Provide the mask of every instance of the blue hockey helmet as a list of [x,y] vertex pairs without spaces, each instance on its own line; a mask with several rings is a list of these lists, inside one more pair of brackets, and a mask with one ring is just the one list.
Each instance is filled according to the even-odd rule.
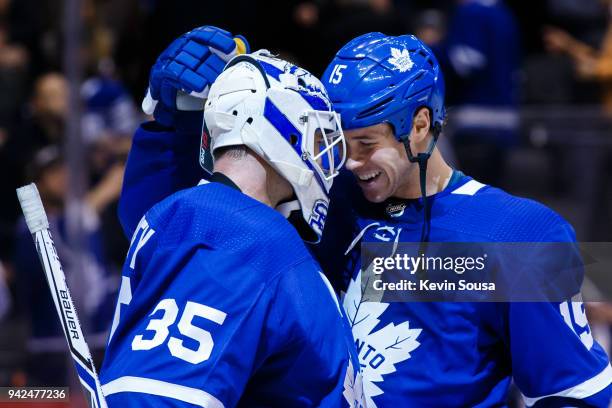
[[410,133],[413,117],[419,108],[428,107],[432,116],[432,129],[440,131],[445,120],[444,97],[445,88],[442,72],[432,51],[413,35],[390,36],[377,32],[362,35],[348,42],[336,55],[324,73],[322,81],[325,85],[336,112],[340,113],[344,130],[366,127],[385,122],[391,124],[398,140],[402,140]]
[[[426,180],[427,162],[433,151],[445,120],[444,97],[445,88],[442,72],[432,51],[413,35],[391,36],[376,32],[362,35],[348,42],[336,55],[324,74],[322,80],[326,87],[335,111],[341,115],[342,126],[346,130],[371,126],[381,123],[388,123],[392,126],[396,139],[403,143],[410,161],[418,163],[421,194],[424,201],[424,222],[421,240],[426,243],[429,239],[431,206],[427,199],[426,190]],[[431,127],[433,136],[426,151],[413,154],[410,147],[409,138],[415,113],[422,107],[429,108],[431,115]]]

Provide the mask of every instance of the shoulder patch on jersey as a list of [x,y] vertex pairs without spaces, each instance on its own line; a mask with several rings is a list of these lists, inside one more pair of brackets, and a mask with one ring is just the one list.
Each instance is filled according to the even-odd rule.
[[471,180],[466,183],[452,192],[451,194],[466,195],[472,196],[481,189],[486,186],[486,185],[475,180]]

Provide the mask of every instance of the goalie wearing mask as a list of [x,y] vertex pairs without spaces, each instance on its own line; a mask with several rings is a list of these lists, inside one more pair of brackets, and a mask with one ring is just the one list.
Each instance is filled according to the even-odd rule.
[[361,375],[352,336],[333,290],[300,239],[318,240],[325,221],[330,187],[344,160],[344,137],[321,82],[304,70],[262,51],[233,58],[210,88],[205,113],[214,161],[213,175],[196,186],[175,193],[149,209],[135,229],[123,272],[122,285],[100,380],[109,406],[195,406],[216,407],[247,406],[291,406],[316,407],[362,406]]

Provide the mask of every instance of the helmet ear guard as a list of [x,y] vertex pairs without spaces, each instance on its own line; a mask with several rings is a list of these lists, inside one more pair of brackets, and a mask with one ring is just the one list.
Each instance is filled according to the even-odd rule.
[[[415,156],[412,151],[410,145],[410,132],[405,133],[401,135],[396,135],[399,141],[404,145],[409,161],[413,163],[419,163],[423,161],[427,161],[431,155],[437,143],[437,141],[442,131],[442,125],[439,121],[431,124],[430,130],[432,137],[429,142],[427,148],[424,152],[420,152]],[[431,113],[431,109],[426,106],[419,106],[415,111],[414,116],[423,108],[427,108]]]
[[295,202],[281,204],[277,209],[287,216],[293,211],[300,210],[300,222],[293,214],[290,218],[307,241],[318,242],[323,229],[329,202],[328,194],[333,181],[345,159],[345,140],[340,124],[340,117],[333,111],[325,90],[320,81],[306,71],[288,62],[276,58],[264,50],[248,55],[241,55],[231,60],[219,77],[211,87],[205,109],[205,123],[210,130],[212,151],[225,146],[245,145],[267,162],[292,185],[296,198]]

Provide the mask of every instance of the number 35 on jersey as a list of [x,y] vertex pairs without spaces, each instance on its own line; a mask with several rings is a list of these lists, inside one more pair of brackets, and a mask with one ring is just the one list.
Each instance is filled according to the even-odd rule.
[[[182,311],[174,298],[167,298],[161,300],[150,314],[148,323],[143,333],[135,335],[131,343],[132,351],[141,350],[146,351],[165,345],[172,356],[193,364],[198,364],[209,359],[214,345],[211,333],[193,324],[194,318],[199,317],[206,319],[220,325],[224,323],[227,315],[223,311],[195,302],[187,301]],[[136,230],[132,239],[128,255],[130,269],[134,269],[138,253],[155,233],[143,217]],[[131,279],[123,275],[113,322],[109,338],[110,343],[120,319],[122,306],[128,306],[132,299]],[[177,331],[185,337],[181,338],[170,336],[170,327],[176,324]],[[188,347],[184,345],[186,339],[191,339],[190,345],[197,344],[197,347]]]

